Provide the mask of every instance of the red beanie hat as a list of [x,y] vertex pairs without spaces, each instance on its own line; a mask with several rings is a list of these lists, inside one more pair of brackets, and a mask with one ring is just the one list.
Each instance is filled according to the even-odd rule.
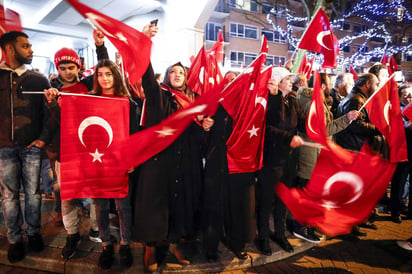
[[54,60],[54,62],[57,69],[58,67],[58,66],[61,62],[65,61],[75,63],[80,69],[81,65],[81,61],[77,53],[72,49],[67,48],[63,48],[61,49],[55,53]]

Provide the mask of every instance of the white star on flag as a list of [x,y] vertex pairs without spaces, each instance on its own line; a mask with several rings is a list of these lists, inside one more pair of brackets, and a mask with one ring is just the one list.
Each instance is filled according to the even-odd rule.
[[126,37],[120,32],[119,31],[116,35],[118,39],[126,43],[127,45],[128,43],[128,41]]
[[250,135],[249,138],[252,138],[252,136],[258,136],[257,134],[257,130],[258,132],[259,128],[257,128],[253,125],[252,129],[251,129],[247,131]]
[[164,137],[173,135],[175,133],[176,129],[165,127],[163,128],[161,129],[163,130],[154,131],[160,135],[157,137]]
[[101,164],[102,162],[101,158],[104,154],[98,152],[97,147],[94,153],[89,153],[93,158],[92,162],[99,161]]

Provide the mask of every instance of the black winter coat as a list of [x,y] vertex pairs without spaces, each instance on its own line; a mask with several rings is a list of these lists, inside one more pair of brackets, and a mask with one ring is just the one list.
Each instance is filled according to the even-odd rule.
[[[370,121],[368,111],[364,108],[363,108],[357,120],[353,121],[346,129],[336,134],[335,137],[336,143],[345,148],[356,151],[360,151],[365,141],[369,143],[375,150],[384,153],[386,147],[381,134],[376,128],[374,124]],[[337,118],[347,113],[352,110],[359,110],[368,98],[358,87],[354,87],[350,93],[340,103],[337,110]]]
[[[194,217],[200,205],[200,194],[202,179],[201,146],[205,136],[202,127],[193,122],[176,141],[163,151],[154,156],[140,166],[134,213],[133,237],[135,241],[154,242],[168,238],[172,243],[184,236],[194,236]],[[146,126],[149,127],[157,124],[178,110],[178,106],[171,92],[161,88],[155,79],[153,69],[150,64],[142,79],[142,84],[146,99]]]

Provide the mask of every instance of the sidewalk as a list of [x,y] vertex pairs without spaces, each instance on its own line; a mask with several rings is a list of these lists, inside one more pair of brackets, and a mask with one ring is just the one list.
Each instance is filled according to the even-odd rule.
[[[43,198],[42,211],[42,233],[45,244],[45,249],[38,253],[29,252],[23,260],[17,263],[12,264],[8,261],[7,256],[8,242],[6,236],[6,230],[2,215],[0,217],[0,268],[20,267],[35,270],[59,273],[143,273],[143,247],[141,243],[133,243],[131,247],[134,258],[133,266],[127,269],[122,269],[119,264],[118,252],[115,248],[115,261],[112,267],[109,271],[103,271],[97,267],[98,259],[102,249],[101,244],[92,242],[88,239],[89,233],[89,221],[88,217],[83,217],[81,229],[82,240],[77,252],[73,258],[65,261],[60,256],[63,247],[66,241],[66,233],[64,228],[55,227],[54,220],[54,200]],[[158,270],[159,273],[188,272],[196,273],[233,271],[251,268],[267,264],[278,261],[303,252],[315,245],[295,238],[289,235],[290,241],[295,250],[293,254],[285,252],[278,246],[271,241],[271,245],[273,253],[272,256],[264,256],[259,253],[253,244],[248,244],[246,248],[249,254],[249,258],[245,260],[240,260],[230,251],[223,245],[219,246],[220,256],[220,262],[208,262],[202,253],[200,243],[196,241],[185,243],[182,246],[184,253],[191,262],[191,265],[185,266],[178,265],[171,257],[166,257],[167,263]],[[112,229],[113,235],[118,238],[118,230]]]

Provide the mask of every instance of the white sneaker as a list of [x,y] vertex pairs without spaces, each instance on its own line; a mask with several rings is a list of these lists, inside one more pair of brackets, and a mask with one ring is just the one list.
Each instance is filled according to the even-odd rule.
[[102,241],[99,236],[99,231],[98,231],[91,229],[90,230],[89,239],[94,242],[99,243],[103,242]]
[[397,242],[398,246],[406,250],[411,251],[412,251],[412,242],[411,242],[407,240],[398,240]]

